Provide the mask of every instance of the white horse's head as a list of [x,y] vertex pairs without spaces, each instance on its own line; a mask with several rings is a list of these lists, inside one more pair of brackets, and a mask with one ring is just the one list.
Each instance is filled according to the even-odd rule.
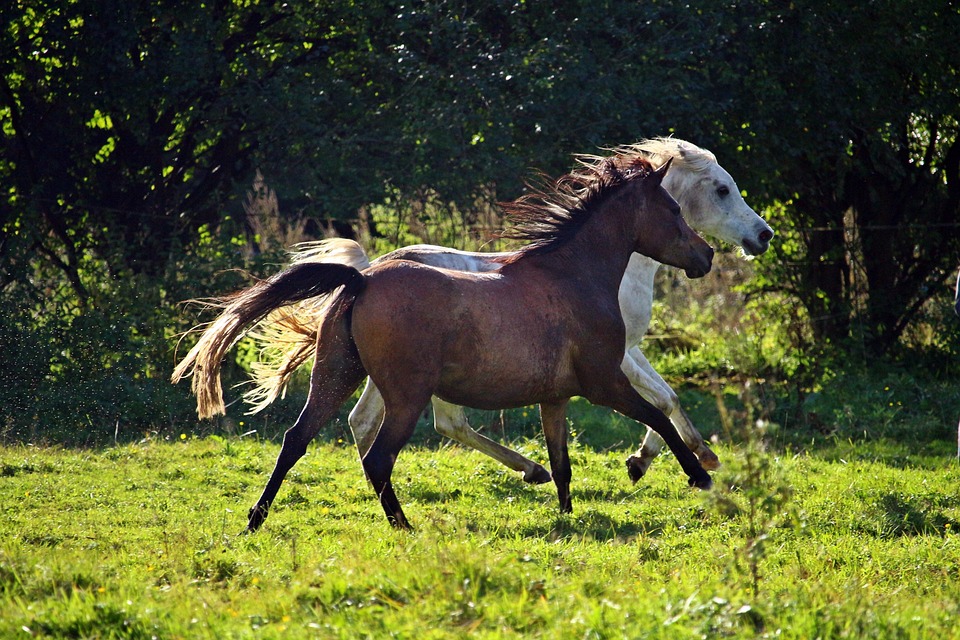
[[704,234],[741,247],[747,255],[759,255],[767,250],[774,233],[768,224],[745,202],[736,183],[727,171],[719,165],[714,154],[691,143],[675,138],[653,138],[629,146],[650,158],[654,165],[659,165],[671,158],[673,163],[663,182],[663,186],[680,204],[683,216],[691,227]]

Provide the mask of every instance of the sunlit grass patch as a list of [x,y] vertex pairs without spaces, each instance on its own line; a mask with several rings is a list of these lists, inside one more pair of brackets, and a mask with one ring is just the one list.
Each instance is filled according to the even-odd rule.
[[[559,514],[552,485],[532,486],[480,454],[454,446],[404,449],[396,467],[397,491],[417,529],[413,534],[390,529],[360,469],[355,451],[345,444],[318,443],[294,469],[261,532],[242,536],[247,510],[261,489],[279,448],[273,443],[215,437],[87,450],[0,448],[0,468],[15,469],[0,481],[0,637],[371,637],[394,633],[402,637],[694,637],[717,635],[803,637],[850,635],[885,637],[956,637],[954,621],[960,610],[960,468],[948,458],[912,467],[882,462],[883,448],[858,458],[772,451],[770,461],[792,489],[793,520],[772,522],[765,553],[758,558],[759,591],[733,566],[746,539],[746,515],[714,510],[703,493],[689,489],[674,460],[664,456],[638,485],[630,484],[623,467],[624,450],[600,451],[582,444],[572,445],[574,514]],[[742,452],[740,446],[718,445],[718,454],[732,467]],[[543,450],[541,441],[522,442],[528,453]]]

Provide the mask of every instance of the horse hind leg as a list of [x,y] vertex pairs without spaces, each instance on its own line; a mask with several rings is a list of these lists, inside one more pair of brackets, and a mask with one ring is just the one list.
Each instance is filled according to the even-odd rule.
[[347,333],[345,321],[334,325],[340,318],[338,313],[333,312],[325,320],[318,338],[317,352],[310,382],[310,389],[306,403],[295,424],[285,433],[282,446],[274,468],[263,491],[256,504],[249,510],[247,532],[254,532],[260,528],[267,516],[271,505],[287,473],[306,452],[307,446],[325,424],[335,416],[340,407],[356,389],[366,374],[355,348]]
[[384,418],[374,441],[362,459],[364,471],[372,485],[389,523],[396,528],[410,530],[412,527],[403,512],[392,485],[391,477],[399,451],[403,448],[413,434],[417,421],[429,401],[429,392],[424,397],[399,403],[385,402]]
[[433,402],[435,428],[438,433],[479,451],[495,459],[509,468],[522,473],[524,482],[535,484],[542,484],[551,481],[551,474],[541,465],[508,448],[501,445],[478,433],[470,427],[462,407],[444,401],[434,397]]
[[281,449],[270,477],[256,504],[249,510],[247,530],[252,533],[260,528],[267,516],[271,505],[287,473],[306,452],[308,444],[316,435],[325,423],[334,416],[341,403],[349,396],[349,391],[340,401],[314,400],[309,398],[295,424],[285,432]]

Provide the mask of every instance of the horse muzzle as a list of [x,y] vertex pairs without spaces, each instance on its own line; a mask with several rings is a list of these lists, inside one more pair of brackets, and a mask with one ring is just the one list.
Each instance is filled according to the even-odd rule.
[[756,239],[745,237],[741,240],[741,246],[748,255],[755,256],[765,253],[769,248],[770,242],[774,235],[773,231],[769,229],[764,229],[757,235]]
[[711,247],[707,247],[705,251],[699,252],[696,256],[696,262],[700,263],[684,269],[688,278],[694,279],[703,277],[709,273],[712,267],[712,260],[714,255],[714,251]]

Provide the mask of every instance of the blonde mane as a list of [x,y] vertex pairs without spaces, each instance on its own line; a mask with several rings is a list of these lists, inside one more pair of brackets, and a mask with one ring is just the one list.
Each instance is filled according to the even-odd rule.
[[[658,167],[673,157],[673,169],[679,168],[688,170],[692,172],[703,172],[717,164],[716,156],[711,152],[685,140],[669,137],[656,137],[631,144],[619,146],[608,150],[616,154],[624,156],[642,156],[648,159],[655,167]],[[585,160],[591,160],[594,156],[579,156]]]

